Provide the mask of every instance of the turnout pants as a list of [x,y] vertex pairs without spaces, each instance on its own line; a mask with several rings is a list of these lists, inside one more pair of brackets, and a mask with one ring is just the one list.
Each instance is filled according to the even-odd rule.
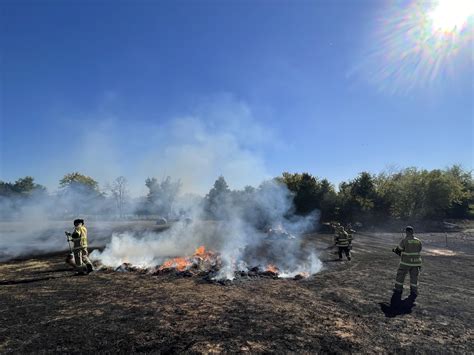
[[343,251],[349,261],[351,259],[350,255],[350,251],[348,246],[344,247],[338,247],[338,251],[339,259],[342,259],[343,257]]
[[91,270],[92,270],[92,264],[89,258],[88,257],[88,253],[87,248],[82,248],[74,250],[74,259],[76,266],[80,271]]
[[418,278],[420,270],[420,266],[414,267],[407,266],[403,265],[400,265],[396,276],[395,287],[395,291],[403,292],[403,286],[406,275],[409,273],[410,277],[410,293],[417,295],[418,293]]

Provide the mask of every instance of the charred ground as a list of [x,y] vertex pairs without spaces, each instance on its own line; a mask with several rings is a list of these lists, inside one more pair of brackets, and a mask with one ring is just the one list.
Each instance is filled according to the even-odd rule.
[[170,274],[155,276],[138,273],[98,272],[85,276],[76,276],[64,265],[64,253],[7,262],[0,265],[0,352],[141,352],[204,352],[219,351],[286,352],[290,351],[325,352],[364,352],[467,353],[474,348],[472,301],[474,294],[474,235],[471,231],[449,233],[447,247],[445,233],[426,233],[417,235],[424,243],[424,266],[420,281],[420,296],[412,309],[392,310],[388,304],[399,259],[389,251],[399,238],[399,233],[369,233],[355,235],[353,262],[336,262],[333,250],[327,248],[332,242],[332,235],[315,234],[306,236],[305,248],[317,248],[324,263],[324,270],[308,279],[298,280],[263,277],[244,279],[225,285],[211,283],[199,277],[186,277]]

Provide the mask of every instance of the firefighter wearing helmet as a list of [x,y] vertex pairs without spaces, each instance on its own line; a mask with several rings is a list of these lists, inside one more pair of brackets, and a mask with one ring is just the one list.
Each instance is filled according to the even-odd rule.
[[347,259],[350,261],[351,259],[350,250],[352,246],[352,235],[346,232],[346,231],[343,226],[342,226],[338,223],[334,225],[334,226],[336,234],[335,239],[334,237],[335,244],[338,248],[338,253],[339,259],[341,262],[343,257],[343,253],[345,254]]
[[405,230],[406,235],[400,242],[398,246],[392,250],[395,253],[400,256],[400,262],[396,277],[394,292],[394,297],[399,299],[403,291],[403,286],[406,275],[410,274],[410,298],[415,299],[418,294],[418,278],[422,264],[421,254],[422,246],[422,242],[414,236],[414,228],[408,225]]
[[87,229],[84,224],[84,219],[77,219],[73,221],[74,225],[74,231],[71,233],[66,232],[69,238],[68,240],[73,242],[73,247],[74,261],[70,260],[69,263],[77,269],[80,274],[84,274],[93,271],[93,265],[88,257],[87,242]]

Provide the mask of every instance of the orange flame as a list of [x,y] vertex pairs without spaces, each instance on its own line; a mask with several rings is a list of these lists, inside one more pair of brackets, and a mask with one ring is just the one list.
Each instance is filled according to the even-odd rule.
[[214,256],[213,252],[206,251],[205,246],[199,246],[196,250],[193,257],[179,257],[166,260],[158,269],[160,271],[168,269],[175,269],[179,271],[184,271],[189,269],[194,264],[198,264],[199,262],[212,260]]
[[204,256],[206,252],[204,246],[201,246],[197,248],[194,254],[194,256]]
[[162,264],[158,270],[162,271],[161,270],[174,268],[178,270],[179,271],[183,271],[190,267],[192,263],[186,258],[178,257],[179,258],[175,258],[167,260]]
[[266,270],[267,271],[277,274],[278,274],[279,270],[276,266],[272,264],[268,264]]

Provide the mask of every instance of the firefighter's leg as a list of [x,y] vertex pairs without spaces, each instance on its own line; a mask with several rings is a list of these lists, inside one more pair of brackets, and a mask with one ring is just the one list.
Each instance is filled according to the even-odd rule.
[[75,250],[74,251],[74,259],[77,271],[82,272],[84,272],[85,266],[82,261],[83,259],[82,251],[81,249],[77,249]]
[[344,249],[345,253],[346,256],[349,261],[351,260],[350,251],[349,247],[347,247]]
[[93,267],[92,263],[88,257],[88,252],[86,248],[85,247],[82,251],[82,261],[85,265],[88,272],[92,272],[93,271]]
[[74,249],[74,259],[76,267],[81,267],[82,265],[82,251],[80,249],[76,249],[75,251]]
[[343,249],[342,247],[338,247],[338,252],[339,260],[342,260],[343,255],[342,254]]
[[401,293],[403,290],[403,284],[406,276],[409,270],[410,269],[401,265],[400,265],[398,270],[397,272],[394,290]]
[[411,295],[416,296],[417,296],[418,292],[418,285],[419,267],[411,267],[409,273],[410,271],[410,291]]

